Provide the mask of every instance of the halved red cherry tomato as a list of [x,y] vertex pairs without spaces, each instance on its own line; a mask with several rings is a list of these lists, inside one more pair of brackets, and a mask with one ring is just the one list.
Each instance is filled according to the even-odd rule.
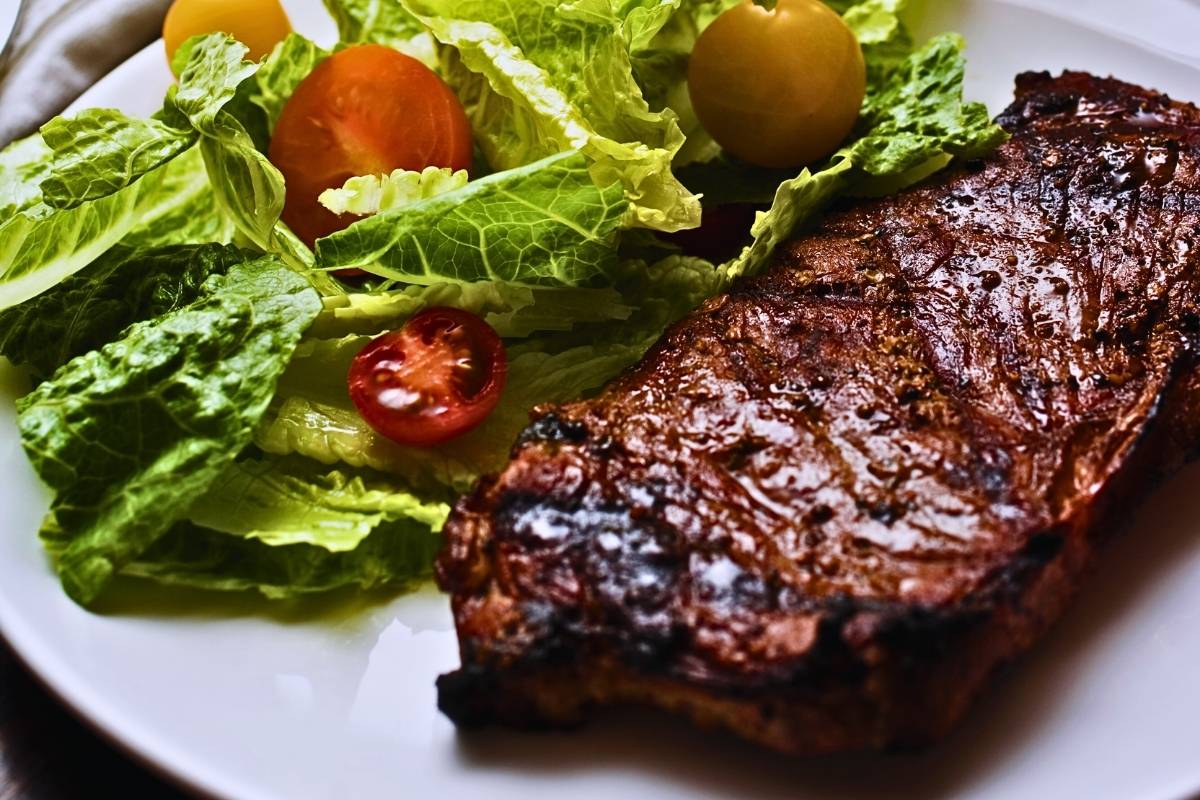
[[497,407],[507,376],[507,358],[500,338],[486,322],[470,312],[437,306],[415,315],[399,330],[377,337],[354,358],[348,378],[350,396],[363,417],[378,433],[403,445],[430,446],[449,441],[477,427]]
[[469,123],[460,101],[440,77],[422,63],[391,48],[379,45],[362,45],[345,49],[324,60],[300,83],[280,114],[268,151],[269,159],[285,175],[286,195],[283,219],[306,244],[348,226],[356,217],[335,215],[317,203],[321,191],[342,186],[347,179],[358,175],[386,174],[396,169],[420,170],[430,166],[466,169],[472,164],[473,144]]

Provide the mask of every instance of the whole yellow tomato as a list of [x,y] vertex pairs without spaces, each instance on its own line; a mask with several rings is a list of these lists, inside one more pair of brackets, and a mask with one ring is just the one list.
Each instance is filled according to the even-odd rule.
[[689,63],[688,86],[694,109],[705,129],[726,151],[750,163],[770,167],[795,167],[813,163],[831,155],[854,128],[865,94],[865,64],[858,40],[840,17],[818,0],[777,0],[773,7],[746,0],[716,18],[697,40]]
[[292,31],[292,26],[279,0],[175,0],[164,20],[163,37],[169,62],[182,43],[193,36],[210,33],[227,33],[243,43],[249,48],[248,58],[257,61],[267,54]]

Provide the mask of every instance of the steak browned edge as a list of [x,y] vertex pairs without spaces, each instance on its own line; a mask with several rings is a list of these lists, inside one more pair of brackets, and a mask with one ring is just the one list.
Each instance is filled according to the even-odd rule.
[[1015,102],[999,119],[1013,137],[989,159],[959,166],[918,189],[839,210],[785,248],[768,271],[710,302],[670,329],[645,358],[592,400],[538,411],[501,475],[483,480],[452,514],[437,574],[452,601],[464,666],[438,681],[441,709],[462,726],[493,721],[522,726],[571,723],[599,704],[652,704],[783,751],[805,753],[917,745],[945,734],[1000,665],[1027,649],[1063,611],[1096,549],[1123,513],[1197,446],[1198,235],[1200,231],[1200,110],[1117,80],[1067,73],[1021,75]]

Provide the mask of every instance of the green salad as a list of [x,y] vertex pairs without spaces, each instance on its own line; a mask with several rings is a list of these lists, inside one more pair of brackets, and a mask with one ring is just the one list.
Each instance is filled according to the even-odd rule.
[[[97,108],[53,121],[0,155],[0,354],[29,371],[34,389],[18,402],[20,435],[29,460],[55,497],[40,534],[70,598],[91,605],[118,575],[220,590],[257,590],[274,599],[344,587],[408,586],[429,575],[451,503],[479,477],[500,468],[533,407],[592,394],[643,354],[668,325],[739,277],[764,269],[777,247],[838,196],[888,193],[920,180],[952,161],[985,154],[1004,138],[981,105],[962,101],[963,43],[954,33],[916,44],[899,18],[905,0],[832,1],[863,48],[867,91],[855,128],[834,155],[809,168],[752,167],[728,154],[703,130],[687,98],[688,58],[700,33],[737,0],[396,0],[326,0],[343,41],[329,51],[294,33],[257,64],[246,60],[247,47],[221,33],[192,38],[174,56],[178,81],[149,120]],[[320,212],[344,221],[339,229],[311,238],[285,220],[285,204],[303,189],[277,166],[292,95],[320,64],[364,42],[395,49],[429,64],[459,100],[470,130],[470,166],[341,175],[319,195]],[[462,309],[484,320],[502,341],[507,373],[495,407],[472,429],[438,444],[402,444],[366,422],[347,389],[347,373],[368,343],[431,308]],[[751,209],[730,253],[714,261],[697,255],[680,235],[730,204]]]

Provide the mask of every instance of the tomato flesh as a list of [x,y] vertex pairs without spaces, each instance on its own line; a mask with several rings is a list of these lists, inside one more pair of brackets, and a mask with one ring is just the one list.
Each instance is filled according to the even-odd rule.
[[476,315],[459,309],[436,307],[417,314],[400,329],[376,338],[355,357],[348,376],[349,395],[362,416],[379,434],[406,446],[431,446],[449,441],[474,429],[488,417],[500,400],[507,375],[507,360],[502,342],[494,330]]
[[430,166],[466,169],[472,164],[473,144],[469,123],[460,101],[436,73],[415,59],[382,45],[360,45],[343,50],[325,59],[299,85],[282,110],[271,139],[268,156],[285,178],[286,192],[283,221],[307,244],[344,228],[357,219],[351,215],[334,215],[318,203],[322,191],[342,186],[351,176],[387,174],[396,169],[420,170]]

